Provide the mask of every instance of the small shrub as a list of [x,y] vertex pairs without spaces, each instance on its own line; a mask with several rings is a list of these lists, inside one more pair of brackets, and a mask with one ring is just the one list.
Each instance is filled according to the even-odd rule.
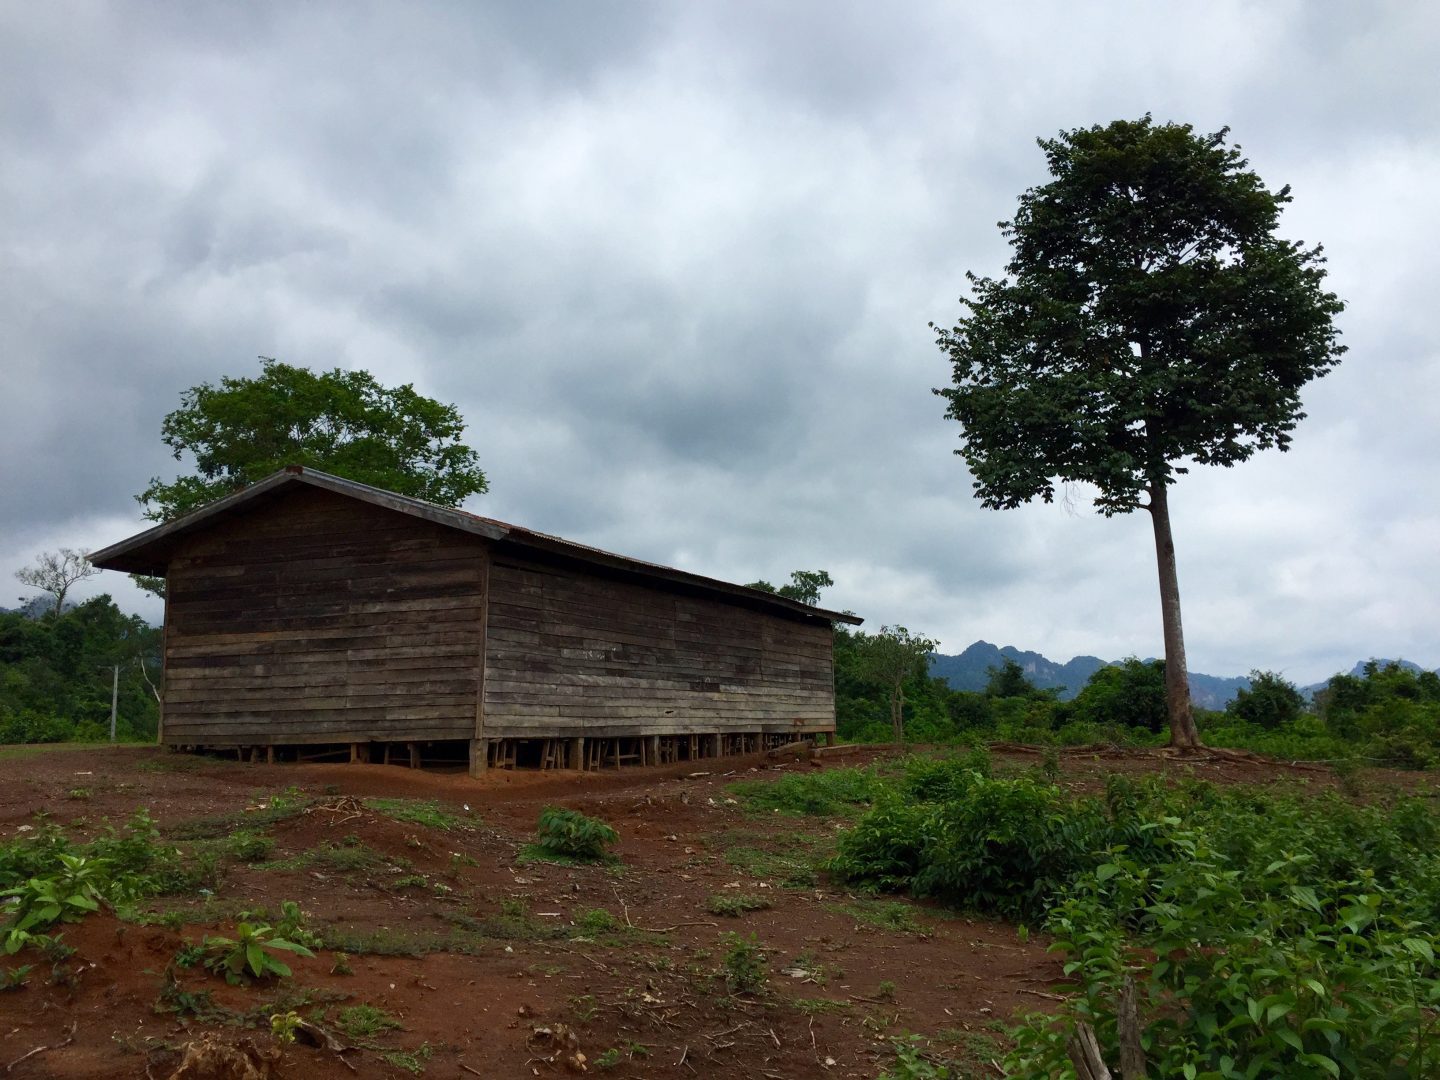
[[282,978],[291,976],[291,969],[271,952],[278,950],[313,958],[313,952],[305,946],[276,936],[270,926],[240,922],[236,924],[236,938],[206,936],[203,942],[204,964],[208,969],[224,976],[227,982],[239,986],[249,979]]
[[589,817],[575,810],[548,806],[541,813],[538,825],[538,847],[547,855],[584,861],[604,860],[608,857],[607,848],[618,841],[619,837],[615,830],[605,822]]
[[16,990],[24,986],[34,965],[21,965],[16,967],[0,969],[0,992]]
[[1043,752],[1040,768],[1041,773],[1046,781],[1053,784],[1057,781],[1061,773],[1061,761],[1058,749],[1054,746],[1047,746]]
[[296,1032],[299,1028],[302,1020],[297,1012],[291,1010],[284,1013],[271,1014],[270,1019],[272,1036],[279,1042],[286,1045],[293,1044],[296,1039]]
[[766,955],[753,934],[747,938],[733,932],[725,934],[722,940],[727,949],[721,963],[726,986],[732,994],[754,994],[762,990],[768,982],[768,965]]
[[242,829],[232,834],[226,845],[228,851],[234,858],[247,862],[260,862],[268,857],[275,844],[273,839],[255,830]]
[[958,1080],[959,1076],[948,1064],[934,1060],[926,1054],[924,1041],[919,1035],[912,1035],[905,1038],[892,1039],[895,1056],[895,1063],[879,1076],[876,1080]]
[[578,933],[587,937],[597,937],[613,933],[620,927],[612,913],[604,909],[593,909],[583,913],[576,921],[575,926]]
[[78,787],[68,790],[67,797],[72,800],[77,800],[81,801],[90,799],[92,795],[91,789],[83,787]]
[[1361,796],[1364,790],[1361,780],[1361,763],[1355,758],[1348,757],[1339,759],[1332,763],[1332,769],[1342,792],[1353,799]]

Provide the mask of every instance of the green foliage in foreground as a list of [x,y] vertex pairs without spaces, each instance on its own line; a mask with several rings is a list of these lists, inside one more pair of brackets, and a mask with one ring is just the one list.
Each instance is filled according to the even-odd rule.
[[276,950],[313,958],[313,952],[305,946],[281,937],[271,926],[246,922],[236,923],[235,938],[205,936],[201,948],[205,968],[222,975],[232,985],[240,985],[252,979],[259,980],[271,977],[283,978],[291,976],[291,969],[275,955]]
[[892,781],[878,781],[874,805],[840,840],[831,873],[856,885],[937,898],[956,906],[1044,925],[1064,954],[1074,995],[1056,1017],[1037,1015],[1017,1030],[1010,1076],[1072,1076],[1063,1042],[1077,1021],[1091,1024],[1116,1063],[1116,1000],[1126,979],[1136,984],[1150,1074],[1159,1077],[1426,1077],[1440,1069],[1440,980],[1433,927],[1440,921],[1440,824],[1429,798],[1405,797],[1383,806],[1356,806],[1334,795],[1317,797],[1257,789],[1219,789],[1205,783],[1111,778],[1104,796],[1074,796],[1032,777],[994,779],[959,758],[912,762]]
[[88,844],[74,844],[59,827],[46,828],[27,838],[0,844],[0,898],[4,899],[4,921],[0,923],[0,939],[6,952],[12,954],[29,944],[43,945],[48,931],[60,923],[78,921],[103,906],[120,907],[142,897],[185,889],[192,873],[175,850],[161,845],[153,821],[140,809],[122,829],[107,829]]
[[583,861],[598,861],[608,858],[607,848],[619,840],[618,833],[607,823],[587,816],[575,810],[547,806],[540,815],[537,832],[537,845],[542,854]]

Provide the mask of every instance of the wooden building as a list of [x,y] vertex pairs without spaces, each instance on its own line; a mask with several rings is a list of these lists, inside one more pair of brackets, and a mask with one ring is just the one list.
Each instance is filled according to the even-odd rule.
[[161,742],[175,747],[222,748],[282,758],[347,754],[353,759],[468,760],[472,772],[495,765],[581,768],[714,757],[834,733],[831,621],[860,623],[853,615],[813,608],[778,596],[622,556],[300,467],[290,467],[230,496],[91,555],[98,567],[167,579]]

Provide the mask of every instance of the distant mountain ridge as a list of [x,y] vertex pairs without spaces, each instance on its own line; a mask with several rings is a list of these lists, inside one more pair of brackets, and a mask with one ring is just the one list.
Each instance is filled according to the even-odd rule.
[[[1001,667],[1007,658],[1019,664],[1031,682],[1040,689],[1062,688],[1060,700],[1072,700],[1096,671],[1110,663],[1093,656],[1077,656],[1062,664],[1033,651],[1023,651],[1012,646],[998,647],[981,639],[957,655],[934,654],[929,674],[945,679],[956,690],[983,691],[987,685],[990,669]],[[1222,709],[1242,689],[1250,686],[1248,676],[1226,677],[1190,672],[1189,678],[1192,700],[1196,706],[1214,710]],[[1411,671],[1420,672],[1426,669],[1408,660],[1375,659],[1381,667],[1393,662]],[[1327,681],[1299,688],[1308,697],[1328,686]],[[1348,674],[1359,677],[1368,661],[1358,661]]]
[[[1036,652],[1020,650],[1012,646],[998,647],[982,640],[974,643],[957,655],[934,654],[930,671],[933,677],[943,677],[954,690],[983,691],[987,685],[989,669],[1001,667],[1007,658],[1020,665],[1031,682],[1040,689],[1062,688],[1061,700],[1072,700],[1095,672],[1111,663],[1094,656],[1077,656],[1062,664],[1051,660]],[[1239,689],[1249,687],[1248,677],[1223,677],[1191,672],[1189,676],[1192,699],[1195,705],[1209,709],[1220,709],[1235,696]]]

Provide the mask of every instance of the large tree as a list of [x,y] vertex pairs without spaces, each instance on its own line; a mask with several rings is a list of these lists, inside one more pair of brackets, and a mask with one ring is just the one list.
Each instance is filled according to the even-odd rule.
[[856,633],[855,641],[862,673],[871,680],[885,687],[890,701],[892,732],[897,743],[903,743],[905,738],[904,723],[905,686],[911,679],[923,677],[928,673],[931,658],[939,643],[911,632],[903,626],[887,626],[874,634]]
[[1148,115],[1039,140],[1053,179],[1021,194],[1015,218],[1000,225],[1013,250],[1003,278],[969,276],[972,294],[956,327],[937,330],[939,346],[953,362],[953,385],[935,391],[948,400],[947,416],[963,425],[961,454],[973,474],[975,494],[988,508],[1013,508],[1037,498],[1052,502],[1057,482],[1094,485],[1098,510],[1107,516],[1145,509],[1151,516],[1157,553],[1166,662],[1166,691],[1172,746],[1199,746],[1190,704],[1168,489],[1190,464],[1233,466],[1264,448],[1286,449],[1301,413],[1299,390],[1334,366],[1343,352],[1333,320],[1344,305],[1325,288],[1322,251],[1277,236],[1280,209],[1291,200],[1288,186],[1269,191],[1223,130],[1204,136],[1185,124],[1155,124]]
[[166,483],[156,477],[137,498],[151,520],[169,521],[293,463],[452,507],[488,487],[474,450],[459,441],[465,425],[456,407],[419,395],[410,384],[386,389],[369,372],[336,370],[319,374],[262,356],[262,374],[253,378],[222,378],[218,387],[205,382],[182,393],[181,407],[165,417],[161,435],[179,461],[187,451],[195,459],[195,472]]

